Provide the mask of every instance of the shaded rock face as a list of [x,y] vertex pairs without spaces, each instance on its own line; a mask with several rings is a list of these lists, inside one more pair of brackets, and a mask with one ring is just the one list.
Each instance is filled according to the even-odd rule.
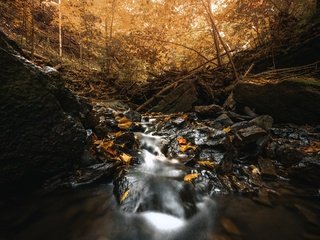
[[154,112],[173,113],[178,112],[187,112],[192,110],[193,106],[197,101],[198,100],[198,96],[197,91],[194,84],[190,82],[186,82],[186,83],[180,85],[175,89],[171,92],[162,100],[155,106],[149,111]]
[[243,106],[249,106],[255,109],[256,112],[260,114],[269,114],[274,118],[276,122],[290,122],[299,124],[312,123],[320,123],[320,115],[319,111],[320,107],[320,80],[306,77],[300,77],[298,78],[294,78],[276,83],[271,83],[271,82],[262,84],[250,81],[240,83],[235,90],[234,95],[236,101]]
[[[0,38],[0,150],[0,185],[11,183],[24,183],[29,182],[36,183],[40,183],[42,179],[49,177],[53,174],[65,169],[71,165],[73,160],[79,160],[83,151],[86,139],[86,132],[80,121],[80,115],[75,112],[81,108],[78,100],[68,91],[64,88],[61,79],[55,75],[48,74],[19,55],[12,43],[1,33]],[[68,108],[73,111],[66,112]]]

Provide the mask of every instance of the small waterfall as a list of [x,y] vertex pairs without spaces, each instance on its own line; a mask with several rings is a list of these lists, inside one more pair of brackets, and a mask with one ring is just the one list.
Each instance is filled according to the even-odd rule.
[[163,152],[163,149],[167,142],[163,137],[154,135],[152,132],[147,134],[138,132],[134,134],[140,144],[139,149],[139,157],[142,163],[138,166],[132,167],[125,176],[130,186],[130,195],[127,200],[120,206],[125,212],[140,213],[150,224],[155,226],[159,230],[167,230],[182,227],[187,219],[191,217],[197,213],[197,204],[195,200],[194,192],[190,183],[184,183],[183,178],[187,173],[185,166],[177,160],[167,158]]

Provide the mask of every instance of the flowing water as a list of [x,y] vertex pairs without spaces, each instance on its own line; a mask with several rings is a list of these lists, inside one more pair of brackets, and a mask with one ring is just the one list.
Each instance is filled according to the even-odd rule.
[[[12,202],[3,201],[0,206],[0,239],[77,239],[110,240],[135,239],[139,240],[190,239],[208,240],[233,239],[293,239],[319,239],[318,224],[319,216],[317,212],[319,208],[317,196],[298,194],[275,199],[272,204],[262,204],[249,197],[238,195],[220,195],[212,196],[196,193],[190,183],[183,182],[183,178],[187,173],[185,166],[175,159],[168,159],[163,152],[167,139],[158,135],[146,124],[144,131],[135,134],[140,143],[138,155],[141,164],[132,167],[125,173],[124,178],[118,184],[125,184],[130,193],[119,207],[114,196],[112,183],[101,184],[96,186],[60,191],[48,194],[37,194],[27,197],[12,198]],[[304,209],[297,212],[297,208]]]

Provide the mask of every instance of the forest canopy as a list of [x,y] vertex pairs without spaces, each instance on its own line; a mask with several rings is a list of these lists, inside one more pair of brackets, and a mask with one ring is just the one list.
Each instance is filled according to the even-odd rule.
[[315,0],[261,0],[257,1],[245,0],[57,0],[53,1],[45,0],[0,0],[1,28],[12,34],[22,47],[33,55],[39,53],[59,59],[68,59],[93,68],[103,71],[107,77],[141,81],[147,78],[149,74],[158,74],[167,70],[173,70],[186,71],[203,64],[218,66],[229,61],[231,55],[239,51],[269,45],[272,39],[273,44],[283,44],[287,38],[291,36],[293,31],[298,31],[319,6]]

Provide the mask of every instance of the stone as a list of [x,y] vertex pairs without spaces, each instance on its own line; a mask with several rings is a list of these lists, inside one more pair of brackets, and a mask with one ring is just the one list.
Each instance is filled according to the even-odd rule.
[[198,98],[198,94],[195,86],[194,83],[190,82],[184,82],[177,87],[173,90],[167,95],[155,106],[151,109],[150,108],[150,112],[176,113],[177,112],[188,112],[192,110],[193,109],[193,105],[197,102]]
[[214,118],[218,116],[225,110],[220,106],[215,104],[211,104],[213,105],[201,106],[196,106],[195,105],[194,110],[198,115],[199,117],[206,118]]
[[255,142],[262,137],[266,136],[267,134],[265,130],[257,126],[253,125],[254,126],[249,126],[249,127],[238,130],[237,134],[236,135],[239,141],[247,143],[250,143]]
[[0,156],[0,185],[16,184],[33,185],[41,184],[42,180],[71,167],[74,162],[80,161],[83,152],[86,144],[86,132],[80,120],[80,115],[75,111],[70,111],[70,109],[81,109],[80,103],[68,90],[64,88],[62,80],[59,77],[47,75],[40,67],[34,65],[23,57],[15,50],[16,46],[12,47],[12,43],[5,36],[0,34],[0,67],[0,147],[1,151]]
[[227,114],[224,113],[222,114],[215,119],[214,122],[215,123],[221,124],[222,127],[227,127],[232,125],[233,123],[233,122],[229,117]]
[[273,81],[261,79],[243,81],[238,84],[234,91],[234,95],[235,99],[240,106],[248,106],[254,109],[259,114],[267,114],[272,116],[277,123],[285,123],[287,122],[299,124],[316,124],[320,122],[320,116],[319,112],[320,106],[320,80],[318,79],[306,76],[301,76],[299,77],[293,77],[283,81]]
[[277,177],[276,173],[275,168],[271,160],[272,159],[268,159],[260,158],[258,160],[259,167],[261,172],[261,176],[263,180],[273,180],[277,178]]
[[259,116],[251,120],[250,123],[252,123],[257,126],[262,128],[267,131],[268,131],[272,128],[273,124],[273,120],[274,121],[272,117],[268,115],[262,115],[260,116]]

